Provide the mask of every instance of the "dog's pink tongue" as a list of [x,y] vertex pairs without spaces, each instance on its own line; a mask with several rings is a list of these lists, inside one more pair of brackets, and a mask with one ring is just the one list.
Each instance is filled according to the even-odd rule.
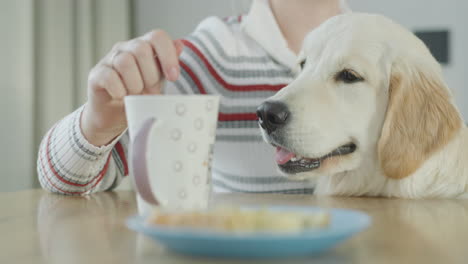
[[294,153],[290,152],[287,150],[280,147],[277,147],[276,152],[275,159],[277,163],[277,164],[282,165],[286,163],[294,157],[295,155]]

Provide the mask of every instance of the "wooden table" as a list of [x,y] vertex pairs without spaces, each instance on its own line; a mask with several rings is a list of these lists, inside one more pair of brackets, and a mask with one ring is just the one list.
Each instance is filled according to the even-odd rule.
[[40,190],[33,190],[24,192],[0,193],[0,263],[110,263],[114,264],[127,263],[286,263],[357,263],[361,264],[396,263],[468,263],[468,200],[410,200],[363,198],[347,198],[288,195],[229,194],[214,196],[216,203],[241,204],[263,204],[306,205],[358,209],[369,213],[373,218],[373,224],[369,229],[349,240],[326,254],[316,258],[260,261],[245,261],[193,258],[179,255],[169,252],[156,243],[127,229],[124,224],[125,219],[136,212],[135,194],[131,192],[110,192],[84,197],[68,197],[50,194]]

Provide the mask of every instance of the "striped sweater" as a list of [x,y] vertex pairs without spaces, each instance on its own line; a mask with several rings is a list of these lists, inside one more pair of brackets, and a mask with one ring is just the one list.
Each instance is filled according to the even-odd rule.
[[[213,94],[221,96],[220,109],[212,169],[212,182],[214,191],[266,193],[265,192],[293,193],[310,193],[313,189],[313,183],[306,181],[292,181],[278,174],[274,160],[274,148],[263,142],[258,127],[255,112],[257,106],[293,80],[296,72],[295,56],[289,49],[278,28],[269,8],[267,0],[258,0],[253,3],[250,13],[244,17],[232,17],[224,20],[214,17],[206,18],[192,34],[183,40],[184,50],[180,58],[181,76],[176,82],[167,83],[163,91],[167,94]],[[92,146],[81,133],[80,124],[81,107],[57,123],[45,136],[40,147],[38,161],[38,175],[42,187],[53,192],[70,195],[80,195],[114,189],[128,173],[127,156],[128,134],[124,133],[108,145],[101,147]]]

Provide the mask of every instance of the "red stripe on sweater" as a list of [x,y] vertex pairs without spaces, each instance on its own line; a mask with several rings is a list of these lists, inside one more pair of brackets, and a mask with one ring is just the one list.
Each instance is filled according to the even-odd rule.
[[111,157],[111,153],[109,153],[107,160],[105,165],[100,173],[100,178],[98,179],[97,180],[89,190],[86,190],[86,192],[92,189],[100,183],[104,177],[107,172],[107,171],[109,167]]
[[51,181],[47,175],[47,171],[46,171],[42,157],[42,155],[39,156],[41,165],[44,175],[45,178],[49,184],[59,191],[67,194],[78,195],[82,194],[82,192],[72,192],[64,190],[57,186]]
[[101,181],[108,168],[110,159],[110,154],[104,167],[102,171],[89,182],[85,184],[80,184],[72,182],[69,181],[60,176],[58,172],[55,169],[51,161],[49,145],[50,145],[50,140],[52,135],[55,130],[56,126],[50,131],[46,144],[46,155],[48,164],[51,170],[56,177],[61,181],[66,184],[75,186],[82,187],[86,186],[90,184],[95,180],[97,179],[97,182],[91,188]]
[[220,112],[218,118],[219,121],[254,121],[259,119],[255,113],[231,113],[227,114],[223,113]]
[[[61,192],[68,194],[75,195],[80,195],[86,192],[87,192],[96,186],[100,181],[99,179],[90,189],[80,192],[73,192],[64,190],[59,187],[53,183],[47,175],[47,170],[46,172],[44,164],[41,154],[40,156],[40,160],[41,166],[44,172],[44,176],[48,182],[48,183]],[[107,165],[108,163],[109,165],[110,156],[109,154]],[[104,173],[101,175],[105,175],[105,171]],[[107,169],[108,168],[104,169],[107,170]],[[102,177],[101,178],[102,180]]]
[[201,82],[191,69],[187,66],[184,62],[180,61],[180,66],[186,71],[193,81],[197,87],[201,94],[207,94],[207,93],[203,86]]
[[278,91],[288,84],[282,84],[272,85],[268,84],[246,85],[236,85],[230,84],[221,78],[213,67],[199,49],[189,41],[185,39],[181,41],[194,52],[203,62],[207,68],[210,73],[216,80],[219,83],[228,90],[235,91]]
[[117,152],[123,164],[124,168],[124,176],[128,175],[128,168],[127,159],[126,159],[124,150],[120,142],[117,142],[115,146]]
[[[253,120],[257,120],[257,117],[255,113],[224,113],[220,112],[218,118],[219,121],[234,121]],[[183,68],[194,82],[198,89],[201,94],[207,94],[206,90],[204,89],[203,85],[196,75],[194,73],[185,63],[181,61],[180,64],[181,68]]]

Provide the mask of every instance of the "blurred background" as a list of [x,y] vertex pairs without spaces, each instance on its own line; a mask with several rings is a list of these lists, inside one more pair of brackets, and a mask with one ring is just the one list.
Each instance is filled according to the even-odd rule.
[[[87,73],[100,58],[107,53],[115,42],[138,36],[154,28],[162,28],[169,32],[175,39],[190,33],[203,18],[213,15],[223,17],[247,13],[250,0],[0,0],[0,90],[0,125],[0,160],[1,176],[0,191],[14,191],[39,187],[36,177],[36,152],[41,139],[47,130],[57,121],[86,101]],[[352,11],[379,13],[386,15],[415,32],[430,48],[435,57],[442,63],[445,78],[449,86],[454,92],[457,103],[464,118],[468,117],[468,91],[465,87],[468,79],[468,30],[467,1],[451,0],[444,1],[432,0],[396,0],[392,1],[348,0]]]

